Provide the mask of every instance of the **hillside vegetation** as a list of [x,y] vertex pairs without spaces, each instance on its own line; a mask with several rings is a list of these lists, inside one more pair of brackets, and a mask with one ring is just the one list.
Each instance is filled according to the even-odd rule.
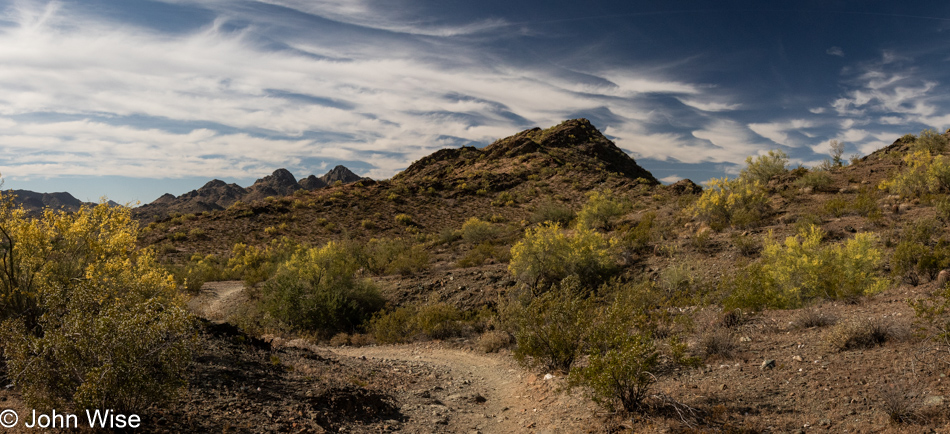
[[[886,429],[911,432],[948,427],[946,366],[950,354],[947,273],[950,263],[950,161],[947,135],[929,131],[903,137],[871,155],[844,161],[840,142],[830,144],[828,161],[816,168],[791,167],[781,150],[750,157],[738,178],[711,180],[704,189],[687,180],[665,187],[585,120],[571,120],[550,128],[525,131],[482,148],[444,149],[418,161],[389,181],[366,180],[233,203],[224,209],[195,214],[174,214],[141,226],[135,251],[153,251],[184,295],[206,296],[205,282],[242,280],[239,302],[220,315],[244,331],[220,332],[232,340],[218,342],[190,374],[205,380],[223,351],[243,366],[260,366],[245,381],[278,381],[295,391],[287,396],[267,398],[314,414],[306,426],[355,431],[464,429],[470,421],[460,409],[430,423],[418,419],[420,408],[450,399],[435,373],[401,377],[376,362],[351,360],[337,353],[304,354],[302,348],[373,347],[383,358],[390,345],[440,345],[514,358],[529,374],[548,375],[570,396],[584,396],[608,411],[571,420],[590,431],[763,432],[821,429],[838,432]],[[336,404],[344,396],[369,413],[344,420]],[[226,389],[250,408],[255,396],[242,389]],[[298,396],[303,391],[338,394],[327,402]],[[468,411],[495,396],[480,396],[457,408]],[[489,433],[511,430],[499,416],[497,428],[478,428]],[[546,426],[554,430],[569,419],[556,419]],[[256,343],[255,337],[265,337],[276,347]],[[392,347],[394,356],[405,357],[402,347]]]

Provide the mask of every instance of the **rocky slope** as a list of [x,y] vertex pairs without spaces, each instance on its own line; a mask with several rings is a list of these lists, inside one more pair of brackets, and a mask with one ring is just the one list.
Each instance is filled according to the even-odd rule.
[[225,209],[238,201],[261,201],[268,197],[275,197],[291,195],[298,190],[317,190],[327,186],[326,179],[340,180],[345,184],[363,179],[343,166],[338,166],[319,178],[313,175],[302,179],[298,182],[291,172],[282,168],[263,178],[259,179],[249,187],[245,188],[233,183],[229,184],[217,179],[210,181],[200,188],[176,197],[167,193],[150,203],[137,208],[132,212],[136,218],[151,220],[163,218],[172,213],[192,214]]

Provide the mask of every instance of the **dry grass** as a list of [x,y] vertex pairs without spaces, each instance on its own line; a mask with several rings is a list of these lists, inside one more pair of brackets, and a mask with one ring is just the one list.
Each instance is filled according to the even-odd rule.
[[837,351],[845,351],[855,349],[864,349],[882,345],[896,336],[890,324],[882,320],[868,319],[841,323],[834,327],[828,334],[826,339],[831,348]]
[[514,343],[514,339],[508,332],[497,330],[492,330],[482,333],[478,338],[476,344],[480,350],[486,353],[495,353],[504,348],[507,348]]
[[818,328],[833,325],[837,322],[837,318],[833,315],[826,313],[814,308],[804,308],[806,309],[801,309],[794,319],[795,326],[799,328]]

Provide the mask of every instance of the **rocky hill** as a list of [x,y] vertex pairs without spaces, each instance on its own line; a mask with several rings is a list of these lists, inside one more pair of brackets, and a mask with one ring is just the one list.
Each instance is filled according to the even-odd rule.
[[[257,244],[277,236],[287,236],[302,242],[316,244],[328,238],[353,237],[403,236],[409,231],[436,232],[458,228],[469,217],[510,221],[529,219],[540,208],[554,206],[570,211],[577,209],[592,189],[613,189],[619,193],[642,195],[654,187],[664,189],[651,174],[605,137],[586,118],[567,121],[547,129],[534,128],[497,141],[482,149],[467,147],[440,150],[415,162],[390,180],[377,182],[366,178],[348,184],[334,185],[338,181],[359,179],[344,168],[336,167],[322,179],[333,181],[329,187],[267,201],[243,199],[240,206],[196,216],[182,225],[169,225],[159,220],[161,231],[151,231],[145,238],[146,243],[166,243],[169,236],[194,229],[207,235],[194,239],[179,239],[174,242],[176,255],[206,249],[216,252],[227,252],[235,242]],[[400,213],[412,217],[409,227],[395,220]],[[268,182],[284,179],[289,186],[289,177],[276,174]],[[678,188],[670,191],[679,194],[695,190]],[[264,232],[267,227],[284,228],[268,234]],[[201,213],[197,207],[191,213]],[[174,250],[169,245],[162,250]]]
[[[947,289],[940,277],[950,266],[950,187],[926,176],[946,178],[950,146],[947,134],[925,140],[909,135],[866,157],[815,169],[779,167],[761,182],[737,185],[738,200],[717,200],[688,179],[665,187],[583,120],[572,120],[550,128],[526,130],[482,148],[444,149],[419,160],[389,181],[365,181],[237,205],[228,209],[164,219],[143,230],[140,240],[180,271],[218,265],[216,280],[232,269],[220,264],[253,247],[256,257],[279,256],[282,245],[321,246],[339,240],[360,262],[359,274],[381,289],[396,327],[439,317],[455,334],[400,335],[413,343],[391,346],[371,327],[321,338],[270,335],[271,351],[221,349],[196,366],[191,395],[182,399],[185,413],[203,415],[225,407],[260,416],[254,409],[300,408],[318,426],[305,429],[359,432],[405,431],[410,432],[944,432],[950,424],[950,384],[946,380]],[[512,365],[511,353],[523,349],[519,327],[563,326],[576,332],[611,319],[601,316],[622,301],[620,315],[638,324],[615,328],[628,334],[642,326],[656,334],[642,334],[659,364],[649,372],[644,405],[628,413],[596,410],[581,389],[566,390],[575,368],[594,366],[596,352],[573,361],[570,377],[556,369]],[[586,316],[568,316],[583,303],[540,305],[535,324],[512,324],[505,310],[528,296],[510,267],[516,246],[538,223],[556,221],[565,229],[554,233],[567,239],[583,234],[578,215],[614,211],[613,220],[594,230],[609,243],[611,275],[604,285],[586,284],[596,308]],[[217,316],[254,329],[245,307],[260,287],[199,294]],[[218,379],[205,379],[220,369],[220,354],[245,357],[230,363],[250,373],[230,395],[222,395]],[[599,190],[620,205],[584,208],[590,191]],[[798,298],[802,288],[775,289],[785,284],[823,282],[812,298]],[[330,419],[330,415],[348,414],[331,403],[374,403],[349,413],[363,418]],[[224,429],[232,420],[195,417],[190,424],[207,423],[206,431]],[[699,215],[700,211],[724,204],[725,224]],[[625,369],[649,358],[613,352],[621,357],[613,366]],[[866,276],[858,291],[837,297],[838,289]],[[940,156],[911,162],[907,156],[923,148]],[[282,421],[284,431],[303,429],[294,413]],[[933,305],[934,323],[914,309]],[[551,238],[548,251],[565,250],[562,240]],[[352,385],[331,394],[322,391],[341,382]],[[254,386],[283,392],[262,397]],[[243,338],[216,341],[236,346]],[[578,283],[565,279],[562,289]]]
[[210,181],[200,188],[176,197],[167,193],[150,203],[137,208],[132,212],[136,218],[148,220],[160,219],[172,213],[191,214],[225,209],[238,201],[260,201],[270,197],[288,196],[299,190],[314,190],[325,188],[328,184],[325,179],[341,180],[345,185],[362,179],[343,166],[338,166],[319,178],[314,175],[301,179],[299,183],[290,171],[282,168],[263,178],[259,179],[249,187],[245,188],[233,183],[229,184],[217,179]]

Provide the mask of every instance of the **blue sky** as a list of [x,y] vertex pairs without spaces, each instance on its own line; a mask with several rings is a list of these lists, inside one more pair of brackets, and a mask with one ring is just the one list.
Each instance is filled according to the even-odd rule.
[[950,128],[950,3],[874,1],[667,1],[645,2],[334,0],[64,0],[60,1],[0,1],[0,165],[5,188],[71,192],[82,200],[151,201],[166,192],[181,194],[215,178],[246,185],[282,166],[301,178],[343,163],[361,175],[386,179],[437,148],[482,145],[533,126],[547,127],[569,118],[586,117],[651,172],[668,183],[684,177],[697,181],[737,173],[746,156],[782,148],[796,164],[813,165],[826,158],[830,139],[846,142],[846,154],[868,154],[907,133]]

